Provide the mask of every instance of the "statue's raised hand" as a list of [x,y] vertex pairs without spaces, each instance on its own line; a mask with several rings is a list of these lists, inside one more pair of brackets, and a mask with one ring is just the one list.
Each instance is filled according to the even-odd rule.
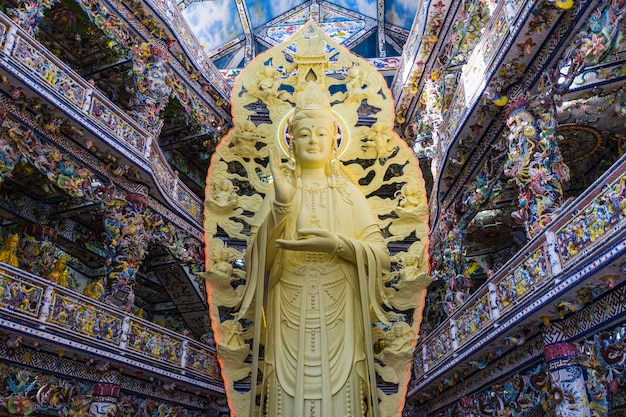
[[274,147],[269,149],[269,163],[272,176],[274,181],[275,193],[275,199],[278,204],[290,204],[292,201],[296,192],[295,181],[295,168],[290,162],[284,163],[282,162],[280,156],[280,150],[276,147]]

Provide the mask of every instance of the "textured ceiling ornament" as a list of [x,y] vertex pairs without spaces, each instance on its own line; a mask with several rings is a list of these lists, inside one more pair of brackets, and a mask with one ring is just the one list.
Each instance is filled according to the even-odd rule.
[[[254,231],[260,221],[254,215],[260,211],[264,195],[274,192],[269,160],[270,149],[278,149],[285,166],[291,165],[288,126],[297,104],[317,106],[318,102],[299,102],[299,94],[314,83],[330,108],[338,128],[333,174],[351,178],[359,187],[366,200],[387,244],[392,243],[395,252],[391,252],[391,272],[378,284],[379,298],[372,311],[383,312],[384,320],[372,314],[371,344],[379,383],[378,398],[378,411],[371,416],[400,416],[403,406],[422,314],[425,290],[431,279],[428,273],[428,208],[424,183],[417,159],[405,142],[393,130],[393,105],[390,93],[382,76],[367,62],[336,43],[311,21],[287,41],[261,54],[245,68],[235,82],[232,95],[234,128],[224,137],[214,153],[208,175],[205,201],[206,275],[211,318],[226,390],[233,417],[259,415],[259,410],[249,411],[251,395],[246,388],[255,377],[265,375],[262,357],[258,358],[260,373],[249,361],[256,343],[265,338],[265,322],[255,327],[254,308],[241,308],[248,284],[244,262],[251,227]],[[265,391],[259,386],[255,392],[262,397]]]

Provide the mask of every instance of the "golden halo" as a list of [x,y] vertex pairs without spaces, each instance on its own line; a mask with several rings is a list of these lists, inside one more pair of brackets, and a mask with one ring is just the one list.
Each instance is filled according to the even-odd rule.
[[[341,115],[335,111],[331,109],[331,111],[337,123],[339,134],[339,141],[334,159],[339,159],[345,152],[348,148],[350,140],[350,130],[347,124]],[[284,155],[293,160],[287,137],[288,120],[295,114],[293,109],[287,112],[280,122],[277,131],[277,137],[276,139]]]

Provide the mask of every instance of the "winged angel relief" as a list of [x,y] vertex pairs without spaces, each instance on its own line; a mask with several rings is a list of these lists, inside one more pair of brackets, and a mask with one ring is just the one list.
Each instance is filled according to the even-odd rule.
[[207,282],[211,317],[229,403],[233,416],[308,416],[397,416],[401,414],[420,322],[428,276],[427,207],[424,184],[415,156],[393,130],[393,110],[390,93],[382,77],[368,63],[333,42],[311,21],[284,44],[260,54],[237,78],[233,92],[234,127],[215,150],[208,176],[205,206],[205,227],[207,243]]

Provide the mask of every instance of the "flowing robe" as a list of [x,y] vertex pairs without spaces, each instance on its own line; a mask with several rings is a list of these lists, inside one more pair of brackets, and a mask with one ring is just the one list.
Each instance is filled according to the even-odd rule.
[[[309,194],[300,181],[291,208],[285,210],[274,204],[273,190],[266,196],[263,207],[258,214],[259,221],[252,231],[246,262],[248,277],[248,288],[242,304],[244,312],[252,302],[251,297],[262,298],[252,292],[250,288],[262,289],[266,326],[264,384],[267,401],[264,412],[269,416],[310,417],[316,416],[335,417],[372,415],[367,401],[372,398],[368,373],[366,326],[370,326],[370,302],[377,307],[376,294],[380,289],[382,274],[389,272],[389,256],[386,246],[366,200],[357,186],[340,178],[325,189]],[[329,253],[285,250],[276,248],[275,239],[298,240],[297,230],[303,227],[319,227],[338,234],[343,249],[338,255]],[[316,224],[306,224],[309,217],[320,217]]]

